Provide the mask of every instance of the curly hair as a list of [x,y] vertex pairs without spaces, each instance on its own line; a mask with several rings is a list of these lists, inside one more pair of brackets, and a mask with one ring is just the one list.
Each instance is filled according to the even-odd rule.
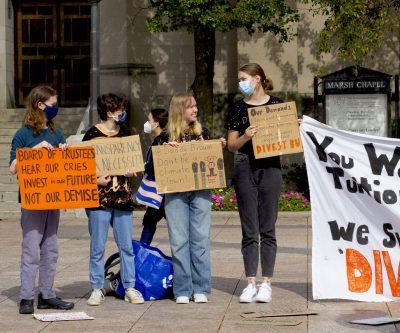
[[48,86],[37,86],[31,90],[26,99],[26,106],[27,110],[23,121],[23,125],[33,128],[34,135],[40,135],[40,133],[44,123],[46,122],[47,127],[53,132],[55,131],[55,125],[53,120],[48,120],[44,112],[38,106],[39,102],[44,103],[54,96],[57,96],[57,92],[52,87]]
[[107,119],[107,112],[112,112],[112,113],[118,110],[124,110],[126,107],[128,102],[126,97],[121,97],[117,95],[112,93],[107,93],[109,94],[104,94],[100,95],[97,99],[97,111],[99,116],[101,120],[106,121]]

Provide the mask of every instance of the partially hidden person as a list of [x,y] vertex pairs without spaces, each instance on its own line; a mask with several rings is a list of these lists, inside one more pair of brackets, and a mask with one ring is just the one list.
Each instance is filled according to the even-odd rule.
[[[134,199],[129,178],[137,175],[131,170],[126,170],[125,174],[121,176],[103,175],[97,178],[99,195],[99,206],[95,208],[86,208],[90,238],[90,259],[89,266],[90,282],[93,290],[86,304],[92,306],[100,305],[104,300],[104,281],[105,277],[104,268],[104,257],[109,227],[112,227],[115,241],[118,247],[120,258],[121,281],[125,290],[124,301],[136,304],[143,304],[144,300],[141,293],[134,288],[135,282],[135,273],[134,256],[132,244]],[[97,103],[97,109],[101,122],[88,129],[84,136],[83,141],[99,138],[113,138],[130,136],[131,132],[124,122],[127,116],[126,108],[127,104],[127,99],[111,93],[98,96]]]
[[[142,223],[143,227],[140,239],[140,242],[150,245],[156,232],[157,224],[162,218],[165,218],[164,199],[162,199],[159,209],[148,206],[144,215]],[[161,108],[156,108],[151,110],[148,116],[148,121],[144,125],[144,133],[150,134],[154,137],[151,146],[153,146],[161,144],[161,133],[165,130],[168,120],[168,110]],[[147,153],[145,165],[145,174],[153,178],[155,178],[153,159],[151,147],[150,147]]]
[[[33,210],[21,208],[22,247],[20,277],[21,281],[19,311],[20,314],[32,314],[34,310],[35,282],[37,274],[39,272],[39,290],[37,308],[42,309],[70,310],[74,307],[74,303],[64,301],[56,295],[53,288],[58,254],[57,234],[60,217],[60,210],[50,208],[45,210]],[[37,86],[30,91],[26,102],[27,108],[22,127],[14,135],[11,145],[9,170],[11,174],[17,174],[16,149],[23,148],[46,149],[51,150],[55,148],[66,149],[65,139],[60,129],[56,128],[54,120],[58,112],[57,99],[57,92],[49,86]]]

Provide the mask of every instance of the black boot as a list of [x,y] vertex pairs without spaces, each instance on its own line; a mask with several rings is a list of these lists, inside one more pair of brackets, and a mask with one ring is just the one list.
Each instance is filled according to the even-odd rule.
[[49,299],[46,299],[42,298],[42,294],[40,293],[38,297],[38,301],[37,308],[40,309],[51,309],[68,310],[73,308],[74,307],[74,303],[70,302],[66,302],[62,300],[63,299],[57,297]]
[[19,306],[19,313],[22,314],[33,314],[34,310],[34,301],[32,300],[21,299]]

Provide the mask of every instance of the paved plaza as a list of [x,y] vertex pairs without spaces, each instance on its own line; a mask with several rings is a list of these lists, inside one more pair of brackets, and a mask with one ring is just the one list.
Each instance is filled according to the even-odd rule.
[[[89,237],[86,218],[73,218],[66,214],[62,216],[59,232],[59,258],[55,286],[58,296],[75,303],[74,311],[83,311],[96,320],[52,322],[41,322],[28,315],[18,315],[19,270],[21,231],[18,218],[3,218],[0,222],[0,249],[1,253],[0,294],[0,332],[39,332],[43,333],[56,332],[113,332],[117,333],[136,332],[224,332],[228,333],[241,332],[292,332],[296,333],[313,332],[400,332],[400,325],[369,326],[350,324],[349,320],[385,316],[400,317],[400,303],[368,303],[337,300],[333,301],[313,301],[311,283],[311,219],[309,213],[280,213],[277,226],[278,252],[273,287],[273,298],[270,304],[240,304],[238,301],[241,291],[246,285],[240,247],[241,231],[238,213],[213,212],[211,234],[212,274],[212,293],[207,304],[176,305],[173,300],[150,301],[142,305],[133,305],[108,295],[104,303],[97,307],[88,307],[86,302],[91,290],[88,278]],[[166,254],[170,254],[166,224],[163,220],[159,225],[153,244],[163,250]],[[134,238],[138,238],[141,231],[141,219],[144,212],[135,212],[134,225]],[[299,316],[285,316],[244,319],[246,315],[298,313],[303,314]],[[111,232],[105,257],[116,251]],[[48,313],[56,310],[39,310],[35,309],[35,313]],[[314,315],[304,315],[304,313],[318,313]]]

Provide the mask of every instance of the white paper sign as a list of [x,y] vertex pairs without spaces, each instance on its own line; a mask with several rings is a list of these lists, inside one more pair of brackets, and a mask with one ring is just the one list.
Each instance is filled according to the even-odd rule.
[[92,320],[96,318],[88,316],[85,312],[58,312],[56,313],[55,313],[33,314],[34,318],[38,320],[46,322],[61,321],[67,321],[86,320]]
[[400,140],[360,134],[335,129],[320,123],[308,117],[304,117],[300,130],[304,151],[310,188],[312,212],[312,278],[314,299],[326,299],[339,298],[364,301],[400,301],[400,278],[399,274],[400,242]]

